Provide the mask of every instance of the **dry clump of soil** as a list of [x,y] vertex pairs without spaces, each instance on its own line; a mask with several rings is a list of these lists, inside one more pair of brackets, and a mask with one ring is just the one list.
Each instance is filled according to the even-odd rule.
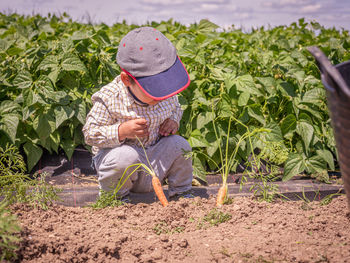
[[321,206],[319,202],[306,203],[301,201],[295,202],[287,202],[279,201],[274,203],[258,202],[250,198],[236,197],[232,204],[226,205],[219,209],[215,209],[215,198],[203,199],[202,198],[173,200],[168,207],[164,208],[158,203],[146,204],[128,204],[121,207],[94,210],[90,208],[74,208],[55,205],[47,212],[24,205],[14,205],[11,210],[16,214],[22,226],[21,240],[18,256],[18,262],[338,262],[350,262],[350,220],[345,195],[335,199],[326,206]]

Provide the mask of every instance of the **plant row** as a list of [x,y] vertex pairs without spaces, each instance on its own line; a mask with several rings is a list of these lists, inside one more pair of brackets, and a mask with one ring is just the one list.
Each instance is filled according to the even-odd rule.
[[[220,154],[220,148],[238,149],[230,172],[234,172],[251,161],[250,157],[255,150],[261,153],[265,162],[284,168],[284,179],[288,180],[298,173],[305,172],[325,176],[326,170],[336,170],[338,165],[334,138],[327,106],[325,90],[320,80],[319,69],[305,47],[316,45],[327,55],[334,65],[350,59],[350,38],[347,30],[327,29],[315,22],[307,23],[301,18],[297,23],[271,28],[262,27],[245,32],[234,27],[224,30],[207,20],[187,26],[171,20],[159,23],[151,22],[147,24],[158,29],[173,42],[192,79],[191,86],[178,96],[184,111],[179,133],[188,139],[193,149],[192,157],[196,175],[205,179],[206,172],[217,172],[223,164]],[[115,58],[120,39],[137,25],[119,23],[112,26],[85,24],[72,21],[67,15],[49,17],[9,15],[0,14],[0,147],[10,142],[22,150],[26,158],[28,170],[32,170],[44,152],[57,153],[62,150],[70,158],[78,145],[85,146],[81,129],[91,105],[91,95],[118,75],[120,71]],[[239,140],[246,132],[264,127],[260,136],[255,136],[251,142]],[[220,139],[230,134],[229,140],[218,140],[216,132]],[[230,117],[237,120],[232,122],[228,131]]]

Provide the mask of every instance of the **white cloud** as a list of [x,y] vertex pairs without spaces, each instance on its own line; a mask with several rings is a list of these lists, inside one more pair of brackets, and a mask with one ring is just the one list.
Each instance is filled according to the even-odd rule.
[[202,3],[203,4],[219,4],[227,2],[227,0],[142,0],[141,2],[145,4],[156,4],[165,6],[166,5],[182,4],[185,5]]
[[314,13],[318,12],[321,8],[321,4],[315,4],[313,5],[307,5],[301,8],[301,12],[304,13]]
[[294,7],[303,6],[311,3],[311,0],[282,0],[278,1],[271,1],[263,2],[261,5],[261,6],[266,7],[277,8],[290,7]]
[[216,4],[201,4],[200,6],[200,10],[205,12],[206,11],[214,11],[219,9],[219,6]]

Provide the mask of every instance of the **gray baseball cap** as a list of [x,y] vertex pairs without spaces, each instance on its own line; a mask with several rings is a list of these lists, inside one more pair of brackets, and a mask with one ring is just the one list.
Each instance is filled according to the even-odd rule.
[[182,91],[190,85],[190,79],[188,73],[177,54],[174,45],[159,31],[151,27],[140,27],[129,32],[120,42],[117,54],[117,62],[123,71],[133,78],[140,88],[147,96],[157,100],[162,100],[170,97]]

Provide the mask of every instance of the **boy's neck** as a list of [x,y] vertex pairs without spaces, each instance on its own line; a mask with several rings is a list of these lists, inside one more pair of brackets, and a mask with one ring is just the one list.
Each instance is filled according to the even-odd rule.
[[150,105],[146,103],[141,101],[141,100],[137,98],[137,96],[133,94],[133,93],[129,87],[127,87],[128,92],[131,94],[137,104],[144,106],[148,106]]

